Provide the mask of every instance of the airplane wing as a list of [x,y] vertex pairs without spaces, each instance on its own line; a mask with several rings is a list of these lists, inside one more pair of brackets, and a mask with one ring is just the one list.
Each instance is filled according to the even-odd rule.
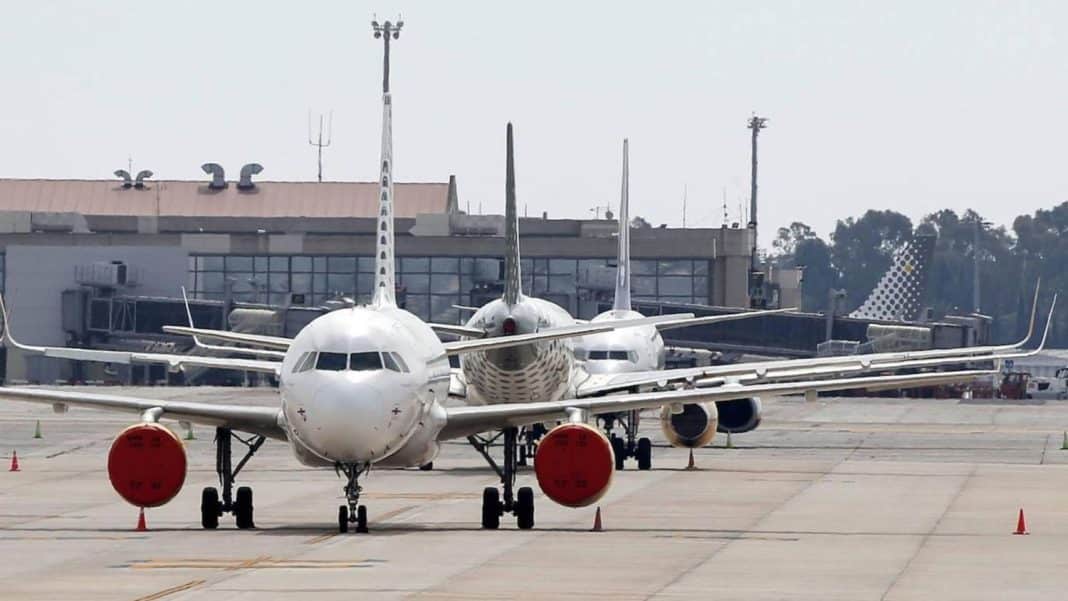
[[443,342],[447,355],[453,355],[522,345],[540,341],[575,337],[630,327],[649,325],[655,326],[661,323],[671,323],[694,318],[693,314],[683,313],[641,318],[575,324],[531,333],[470,340]]
[[[196,346],[202,349],[219,352],[244,354],[260,357],[270,357],[276,360],[281,360],[286,356],[284,351],[234,346],[229,346],[213,345],[202,342],[198,336],[194,335],[192,338]],[[181,290],[190,328],[195,328],[195,325],[185,287],[183,286]]]
[[12,347],[27,353],[56,358],[119,364],[146,363],[155,363],[167,365],[173,371],[189,366],[228,369],[272,374],[276,376],[280,374],[281,362],[265,360],[210,357],[191,355],[151,353],[27,345],[19,342],[14,338],[9,318],[2,298],[0,298],[0,316],[3,320],[4,330],[2,340],[5,346]]
[[287,440],[284,417],[279,407],[250,406],[137,398],[126,396],[32,388],[0,387],[0,399],[50,404],[63,409],[67,406],[74,406],[139,414],[154,412],[150,421],[166,418],[217,427],[224,427],[256,434],[279,440]]
[[911,368],[924,368],[980,361],[1012,359],[1033,356],[1045,348],[1057,299],[1055,294],[1042,338],[1037,348],[1026,352],[1019,351],[1033,334],[1034,316],[1027,337],[1013,345],[967,347],[921,351],[894,352],[802,359],[740,363],[727,365],[609,374],[592,374],[577,385],[576,396],[583,397],[602,395],[610,392],[645,386],[666,387],[671,384],[717,385],[726,381],[749,382],[821,377],[870,372],[877,372]]
[[597,414],[656,408],[666,405],[713,402],[747,398],[757,395],[788,395],[852,389],[881,390],[966,382],[998,372],[975,370],[965,371],[822,380],[801,382],[759,384],[747,386],[731,384],[716,388],[631,394],[535,403],[503,404],[446,408],[447,420],[438,440],[459,438],[485,431],[571,418],[576,411]]
[[781,309],[754,311],[743,311],[738,313],[697,317],[680,319],[673,321],[667,321],[656,324],[657,330],[665,330],[733,321],[797,311],[797,308],[786,308]]
[[167,333],[199,337],[227,342],[239,343],[281,351],[287,350],[293,341],[288,338],[210,329],[194,328],[183,326],[164,325],[162,330]]
[[435,332],[441,334],[445,334],[473,338],[483,338],[487,333],[482,329],[450,324],[428,323],[427,325]]

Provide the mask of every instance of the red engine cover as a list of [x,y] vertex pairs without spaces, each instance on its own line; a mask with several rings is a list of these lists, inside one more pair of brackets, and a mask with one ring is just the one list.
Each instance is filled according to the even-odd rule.
[[108,457],[108,473],[111,484],[117,493],[128,502],[137,507],[155,507],[165,504],[179,493],[186,475],[187,461],[183,443],[167,427],[154,423],[143,423],[128,427],[117,436],[112,445]]
[[614,471],[614,455],[610,442],[600,431],[586,424],[563,424],[554,428],[539,441],[535,457],[535,471],[540,488],[550,498],[559,504],[571,507],[582,507],[592,504],[602,497],[609,487]]

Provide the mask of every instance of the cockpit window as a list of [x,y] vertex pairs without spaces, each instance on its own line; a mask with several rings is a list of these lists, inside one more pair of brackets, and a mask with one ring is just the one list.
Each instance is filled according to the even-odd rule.
[[305,352],[298,360],[294,366],[293,372],[296,373],[307,371],[311,369],[315,365],[316,357],[316,352]]
[[343,353],[320,352],[315,365],[317,370],[330,371],[343,371],[347,369],[348,359],[347,355]]
[[628,351],[618,350],[590,350],[588,353],[588,360],[609,360],[630,361],[634,361]]
[[349,366],[352,371],[369,371],[382,369],[383,365],[379,352],[360,352],[350,354]]
[[407,366],[399,354],[390,352],[383,352],[382,357],[385,368],[392,371],[406,373],[408,372]]

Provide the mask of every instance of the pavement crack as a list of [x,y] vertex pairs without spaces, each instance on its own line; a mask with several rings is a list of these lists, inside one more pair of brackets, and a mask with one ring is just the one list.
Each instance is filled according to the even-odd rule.
[[946,505],[943,511],[927,533],[924,534],[917,546],[915,551],[895,577],[889,584],[881,597],[879,601],[886,601],[888,596],[914,562],[928,542],[937,530],[947,514],[961,496],[974,475],[978,466],[973,466],[971,472],[963,479],[955,494]]

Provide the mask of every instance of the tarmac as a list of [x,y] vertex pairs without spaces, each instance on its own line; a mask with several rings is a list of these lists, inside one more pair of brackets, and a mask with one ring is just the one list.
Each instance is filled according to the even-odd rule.
[[[696,453],[696,470],[686,471],[687,451],[667,447],[652,415],[642,425],[655,442],[653,470],[639,473],[630,461],[601,502],[604,532],[591,532],[596,507],[565,509],[537,494],[535,530],[518,531],[514,519],[503,519],[499,532],[479,528],[481,490],[498,479],[466,443],[447,444],[432,470],[373,471],[363,482],[371,533],[336,533],[342,483],[332,471],[301,468],[285,444],[269,440],[237,480],[255,489],[255,530],[237,531],[227,515],[216,532],[199,528],[199,490],[216,484],[211,428],[195,427],[196,440],[187,442],[190,468],[183,491],[170,504],[146,511],[148,532],[136,532],[137,511],[112,492],[104,466],[110,441],[134,416],[72,408],[68,414],[53,414],[50,406],[0,401],[0,452],[5,470],[17,449],[21,472],[0,471],[0,599],[36,600],[347,599],[810,599],[814,600],[1061,599],[1068,597],[1068,451],[1060,450],[1068,421],[1068,401],[1000,402],[916,399],[765,399],[765,419],[758,432],[734,436],[729,449],[722,436]],[[108,388],[108,392],[226,402],[277,403],[276,391],[260,389],[150,388],[132,390]],[[1019,509],[1024,509],[1030,535],[1013,536]],[[520,485],[537,486],[529,469],[520,476]],[[33,437],[39,419],[43,438]]]

